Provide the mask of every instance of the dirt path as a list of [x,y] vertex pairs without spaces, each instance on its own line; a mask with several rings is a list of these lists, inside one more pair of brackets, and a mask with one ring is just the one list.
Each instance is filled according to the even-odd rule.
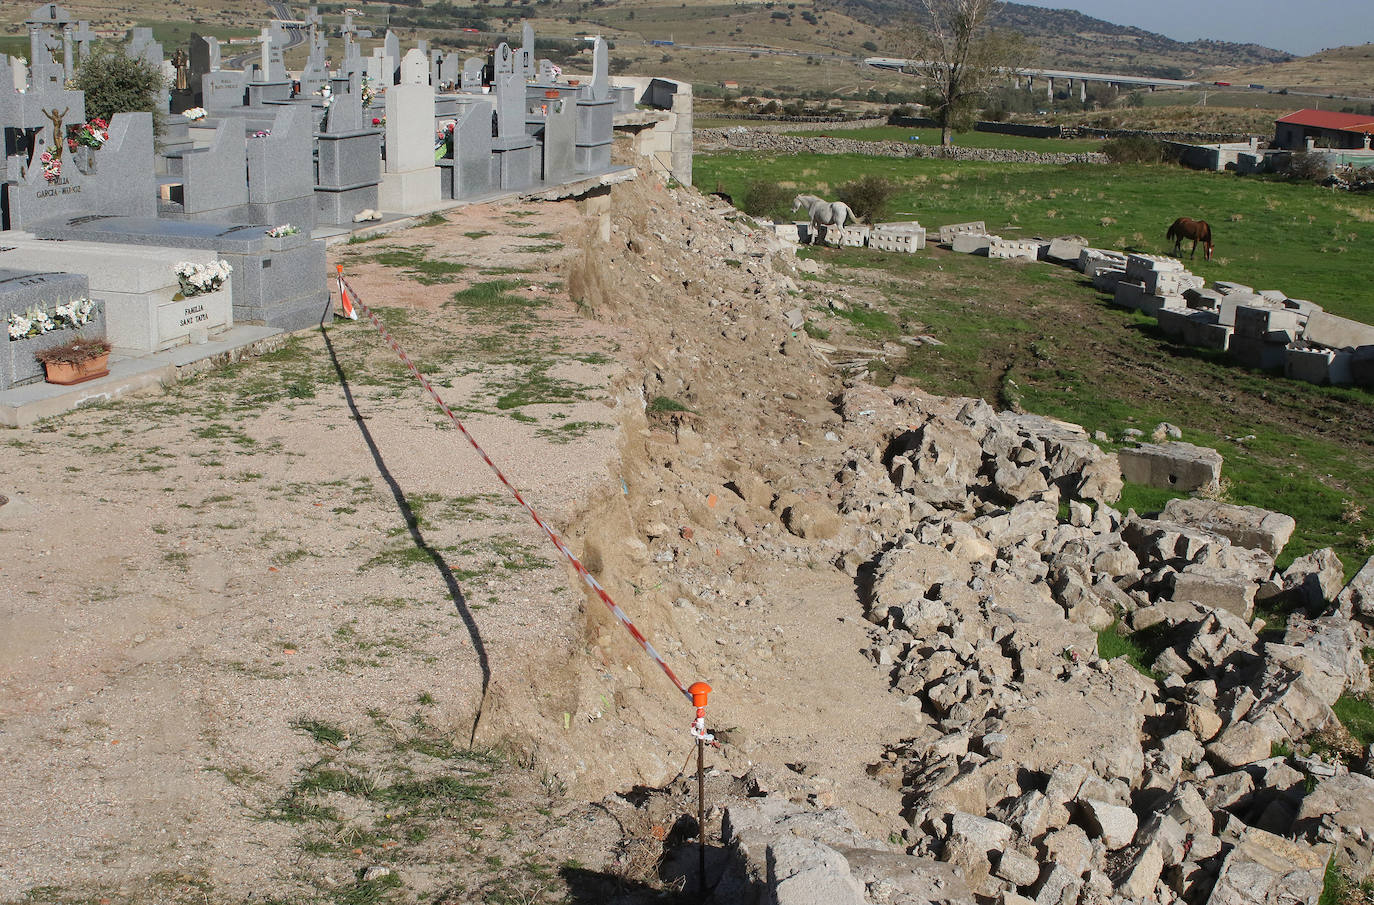
[[[167,394],[84,410],[1,437],[0,578],[0,901],[239,901],[254,895],[326,901],[360,889],[385,897],[462,889],[556,898],[630,875],[623,826],[579,804],[616,790],[672,780],[690,749],[689,708],[568,569],[364,322],[299,335],[282,351],[175,386]],[[594,224],[574,202],[466,208],[446,222],[332,250],[358,288],[509,475],[571,543],[684,677],[713,683],[712,720],[728,742],[713,764],[796,794],[846,805],[880,838],[900,828],[897,796],[863,774],[903,729],[903,712],[861,650],[868,642],[851,581],[832,566],[844,539],[803,539],[784,527],[788,503],[824,502],[840,450],[833,380],[785,315],[796,289],[789,264],[758,236],[718,218],[698,196],[645,179],[615,191],[610,245],[593,241]],[[655,414],[662,399],[690,412]]]

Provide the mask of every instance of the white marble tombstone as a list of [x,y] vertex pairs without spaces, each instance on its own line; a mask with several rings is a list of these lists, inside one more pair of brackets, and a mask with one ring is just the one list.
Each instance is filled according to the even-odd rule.
[[382,210],[406,213],[418,212],[434,207],[441,199],[441,179],[434,160],[435,100],[434,88],[429,84],[429,68],[425,53],[413,48],[400,62],[401,81],[386,93],[386,163],[378,199]]

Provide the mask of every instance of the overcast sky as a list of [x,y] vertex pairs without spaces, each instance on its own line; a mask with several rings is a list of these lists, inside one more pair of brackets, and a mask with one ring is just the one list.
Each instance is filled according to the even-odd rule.
[[1053,8],[1070,8],[1116,24],[1137,26],[1182,41],[1206,38],[1244,43],[1251,42],[1305,56],[1323,48],[1374,42],[1374,0],[1175,0],[1017,0],[1022,3]]

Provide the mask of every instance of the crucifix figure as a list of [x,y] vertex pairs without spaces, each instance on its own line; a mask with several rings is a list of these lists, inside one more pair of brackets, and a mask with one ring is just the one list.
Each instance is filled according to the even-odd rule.
[[188,89],[188,85],[187,70],[189,61],[186,53],[182,49],[178,49],[174,54],[171,62],[175,69],[175,86],[178,91],[184,91]]
[[63,121],[70,109],[69,107],[59,113],[55,108],[43,112],[45,117],[52,123],[52,145],[54,158],[61,160],[65,143],[63,129]]

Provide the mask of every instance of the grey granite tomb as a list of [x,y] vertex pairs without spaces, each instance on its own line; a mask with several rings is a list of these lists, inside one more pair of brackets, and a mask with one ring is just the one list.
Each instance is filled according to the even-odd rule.
[[[7,326],[10,312],[23,313],[36,304],[51,314],[54,305],[88,297],[88,286],[86,278],[77,274],[33,271],[0,268],[0,318]],[[100,339],[105,335],[103,306],[98,305],[91,322],[80,329],[62,329],[38,336],[17,340],[9,340],[8,335],[0,336],[0,392],[17,385],[41,381],[44,375],[43,366],[33,357],[37,352],[63,344],[77,338]]]

